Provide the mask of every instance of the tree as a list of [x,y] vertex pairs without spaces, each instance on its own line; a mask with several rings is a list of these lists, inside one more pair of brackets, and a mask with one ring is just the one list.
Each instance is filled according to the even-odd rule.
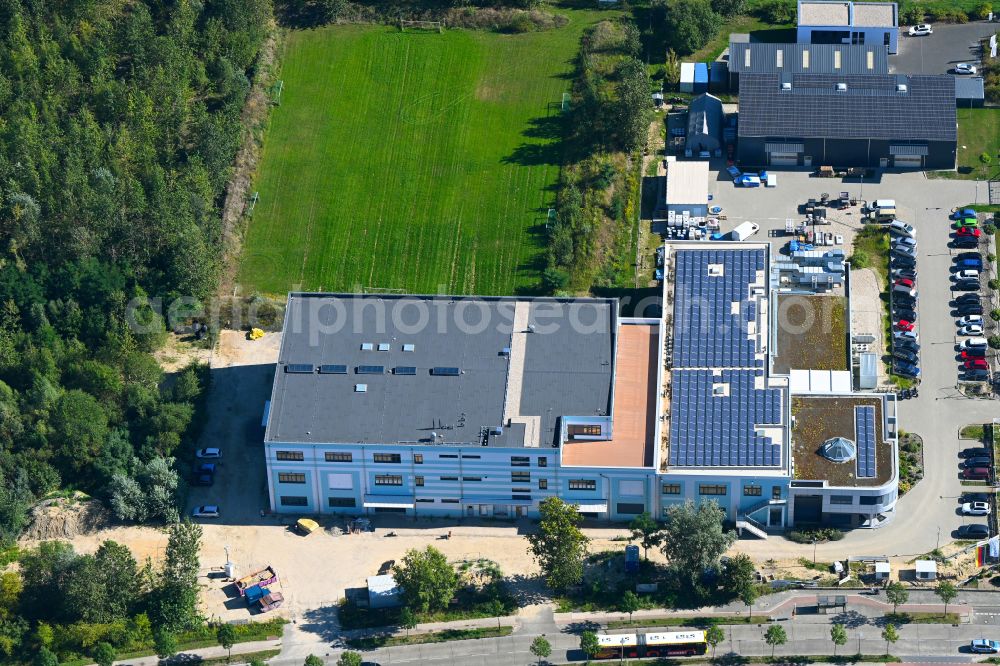
[[59,666],[59,661],[56,655],[47,647],[41,646],[36,654],[32,664],[35,666]]
[[538,532],[528,535],[529,551],[535,558],[546,577],[547,584],[554,590],[562,590],[579,582],[583,575],[583,563],[589,540],[578,527],[581,517],[575,506],[567,503],[557,497],[549,497],[539,503],[540,522]]
[[417,624],[416,616],[410,608],[404,606],[400,612],[398,625],[405,629],[407,638],[408,637],[409,631],[414,628]]
[[547,639],[543,636],[537,636],[532,642],[530,646],[530,651],[534,656],[538,658],[538,664],[541,664],[542,659],[544,659],[550,656],[552,652],[551,645]]
[[705,570],[716,565],[720,557],[735,540],[735,534],[723,532],[724,513],[715,502],[703,502],[697,506],[689,500],[683,504],[671,506],[668,510],[664,533],[664,543],[662,549],[676,575],[693,587]]
[[895,643],[899,638],[898,630],[894,624],[887,624],[882,633],[882,637],[886,642],[886,655],[889,655],[889,643]]
[[954,584],[949,581],[940,581],[935,588],[935,594],[941,599],[944,604],[944,615],[947,616],[947,610],[948,604],[956,598],[958,593]]
[[896,614],[898,606],[907,602],[908,598],[908,591],[904,585],[897,581],[895,581],[888,584],[885,589],[887,600],[893,604],[893,614]]
[[98,666],[111,666],[117,657],[116,652],[113,646],[106,642],[101,642],[96,645],[92,656],[97,665]]
[[831,626],[830,632],[831,640],[834,645],[834,656],[836,656],[838,647],[845,645],[848,639],[846,628],[842,624],[836,623]]
[[[338,665],[343,666],[359,666],[361,663],[360,654],[348,651],[344,651],[338,660]],[[304,666],[323,666],[323,659],[311,654],[306,657],[304,662]],[[355,662],[354,657],[358,657]]]
[[631,521],[629,525],[632,540],[638,541],[643,549],[644,559],[648,559],[648,549],[658,547],[662,544],[663,538],[662,526],[647,512],[643,512]]
[[712,647],[713,653],[713,659],[715,658],[717,645],[723,641],[725,637],[723,629],[719,626],[713,623],[705,632],[705,638],[707,643]]
[[648,75],[644,64],[635,58],[627,58],[620,63],[616,69],[618,81],[617,90],[617,100],[614,111],[615,116],[614,125],[620,132],[620,146],[628,151],[632,151],[641,147],[646,141],[652,110],[649,99],[649,84]]
[[235,627],[229,624],[222,624],[217,627],[216,634],[217,642],[228,652],[227,661],[231,658],[231,650],[237,639],[237,633]]
[[[360,666],[363,662],[362,657],[359,653],[351,651],[345,651],[340,656],[337,662],[338,666]],[[320,658],[310,655],[306,662],[306,666],[322,666],[323,662]],[[309,659],[315,660],[310,663]]]
[[506,614],[506,608],[503,602],[497,598],[493,598],[488,602],[487,607],[490,616],[496,617],[499,629],[501,625],[501,617]]
[[765,644],[772,646],[772,658],[773,658],[776,646],[784,645],[787,641],[787,635],[785,630],[782,626],[775,624],[769,626],[765,634]]
[[640,601],[637,595],[632,590],[626,590],[619,601],[619,612],[628,613],[629,617],[629,623],[632,623],[632,614],[640,608]]
[[158,657],[162,659],[166,659],[176,654],[178,649],[177,642],[173,632],[165,628],[158,628],[154,633],[154,649]]
[[746,553],[741,553],[727,561],[722,572],[722,585],[726,592],[744,602],[748,607],[749,616],[752,617],[752,604],[758,598],[759,594],[755,579],[756,569],[752,560]]
[[746,0],[711,0],[712,9],[718,14],[726,18],[730,18],[736,16],[746,14],[747,4]]
[[442,552],[431,546],[427,546],[423,552],[415,549],[408,550],[401,562],[394,567],[395,580],[403,590],[403,596],[407,606],[422,612],[444,608],[450,601],[458,585],[458,577],[453,567]]
[[667,24],[666,28],[668,45],[680,54],[684,55],[692,53],[703,47],[718,31],[721,25],[721,18],[712,8],[709,0],[675,0],[667,5]]
[[595,631],[587,630],[580,635],[580,649],[586,655],[588,659],[594,659],[599,653],[601,649],[598,637]]

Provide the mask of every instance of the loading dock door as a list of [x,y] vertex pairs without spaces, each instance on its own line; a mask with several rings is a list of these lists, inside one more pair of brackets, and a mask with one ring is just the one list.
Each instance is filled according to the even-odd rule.
[[897,168],[921,168],[923,165],[921,156],[908,156],[898,155],[894,157],[893,166]]
[[769,164],[773,166],[797,166],[799,163],[799,153],[769,153]]

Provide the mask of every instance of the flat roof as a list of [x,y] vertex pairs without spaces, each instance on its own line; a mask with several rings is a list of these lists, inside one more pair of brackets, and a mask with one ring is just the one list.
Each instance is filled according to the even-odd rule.
[[805,26],[850,26],[850,2],[831,2],[809,1],[799,3],[798,10],[798,24]]
[[624,323],[619,327],[614,394],[612,437],[611,441],[570,441],[563,444],[562,465],[567,466],[638,467],[653,466],[653,452],[656,418],[657,377],[659,342],[659,327],[655,325]]
[[897,23],[895,7],[894,3],[854,3],[853,10],[853,25],[856,27],[896,27]]
[[669,163],[667,170],[666,185],[666,205],[683,204],[708,204],[709,161],[700,160],[698,161],[677,161]]
[[[842,396],[830,397],[794,395],[792,399],[792,411],[795,415],[795,422],[791,432],[792,450],[795,466],[795,478],[805,480],[826,480],[830,486],[865,487],[885,485],[893,476],[893,455],[891,443],[885,440],[883,429],[883,411],[882,398],[875,396]],[[831,461],[821,454],[823,443],[835,437],[841,437],[857,443],[858,434],[855,407],[874,407],[874,438],[875,445],[874,476],[859,478],[859,467],[857,459],[839,463]]]
[[465,444],[510,447],[558,445],[558,421],[561,416],[607,416],[610,408],[618,305],[615,299],[506,298],[293,293],[289,296],[265,439],[269,443]]

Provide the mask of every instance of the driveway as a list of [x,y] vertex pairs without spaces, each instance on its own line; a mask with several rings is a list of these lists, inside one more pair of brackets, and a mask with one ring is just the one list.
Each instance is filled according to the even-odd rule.
[[[860,199],[895,198],[900,218],[917,226],[919,243],[918,266],[921,296],[918,311],[922,353],[922,379],[918,398],[900,402],[900,429],[922,435],[924,444],[925,477],[899,501],[893,520],[879,529],[850,531],[842,541],[818,545],[818,557],[834,558],[850,553],[880,554],[913,558],[947,542],[960,524],[983,520],[963,518],[957,514],[957,498],[963,490],[958,475],[958,429],[965,424],[988,422],[1000,415],[1000,403],[993,400],[972,400],[958,394],[954,318],[951,312],[950,274],[953,251],[947,246],[950,231],[949,212],[953,206],[985,200],[986,184],[975,181],[929,179],[922,173],[887,173],[876,183],[845,183],[838,179],[818,179],[803,171],[779,171],[778,188],[736,189],[729,180],[720,178],[709,183],[714,204],[721,205],[729,218],[722,224],[724,233],[747,219],[761,224],[760,240],[771,240],[774,254],[786,242],[784,235],[785,219],[801,220],[797,205],[824,192],[849,191]],[[813,548],[774,538],[764,541],[740,540],[738,549],[760,558],[802,556]],[[851,215],[821,230],[848,235],[848,231],[861,226],[859,209],[854,208]]]
[[979,56],[978,41],[999,30],[998,26],[984,21],[976,21],[965,24],[933,24],[933,34],[920,37],[909,37],[901,27],[898,54],[889,58],[890,70],[894,72],[903,73],[939,74],[950,73],[955,64],[963,62],[978,64]]

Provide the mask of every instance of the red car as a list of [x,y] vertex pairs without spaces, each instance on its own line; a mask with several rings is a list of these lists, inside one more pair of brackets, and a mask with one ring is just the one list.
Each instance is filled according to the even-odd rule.
[[981,369],[988,370],[989,366],[987,362],[984,358],[975,358],[964,361],[963,367],[967,370],[972,370]]
[[906,320],[901,320],[896,323],[897,329],[901,331],[907,332],[913,330],[915,325],[914,323]]
[[967,468],[962,470],[961,477],[967,480],[989,480],[990,474],[989,468],[978,467],[976,468]]
[[903,286],[910,289],[914,288],[915,285],[914,280],[907,278],[900,278],[895,281],[894,286]]
[[979,238],[981,235],[981,230],[978,228],[973,228],[963,227],[958,229],[956,233],[956,237],[966,237]]
[[986,350],[981,348],[969,348],[969,349],[962,351],[961,358],[964,360],[982,358],[984,358],[986,354]]

